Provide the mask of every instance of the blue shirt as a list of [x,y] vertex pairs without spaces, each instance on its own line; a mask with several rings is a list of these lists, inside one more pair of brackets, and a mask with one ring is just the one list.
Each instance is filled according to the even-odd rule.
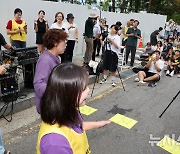
[[47,84],[49,76],[54,67],[61,63],[58,57],[58,56],[53,55],[53,54],[46,50],[40,57],[36,65],[36,68],[34,80],[35,99],[37,112],[40,113],[40,101],[45,91]]

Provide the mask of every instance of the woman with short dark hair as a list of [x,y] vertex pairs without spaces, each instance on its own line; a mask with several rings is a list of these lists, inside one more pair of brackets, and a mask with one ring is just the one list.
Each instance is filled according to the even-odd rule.
[[34,80],[34,88],[35,92],[36,106],[38,113],[40,113],[40,100],[46,88],[47,82],[50,74],[53,68],[60,63],[60,61],[58,55],[64,53],[64,51],[66,47],[66,43],[67,35],[63,30],[55,29],[50,29],[52,30],[48,30],[43,37],[44,46],[47,48],[40,57],[36,65],[36,70]]
[[91,152],[85,130],[89,130],[94,128],[98,128],[106,125],[110,123],[110,121],[85,122],[83,122],[81,115],[79,111],[79,107],[85,105],[85,101],[89,91],[88,84],[88,74],[86,70],[82,67],[75,65],[71,63],[65,63],[59,65],[53,69],[48,81],[47,87],[41,101],[41,117],[43,122],[41,124],[37,144],[37,154],[87,154],[91,153]]
[[7,34],[10,35],[10,39],[11,45],[16,47],[17,48],[24,48],[26,47],[26,43],[27,29],[27,25],[25,21],[21,19],[22,15],[22,10],[20,8],[16,8],[14,11],[14,19],[8,21],[6,28],[7,30]]
[[40,10],[38,13],[39,18],[38,19],[34,21],[34,27],[36,34],[36,43],[38,47],[38,51],[40,54],[44,51],[44,47],[42,38],[45,33],[48,29],[48,21],[46,20],[44,20],[45,12],[46,11]]

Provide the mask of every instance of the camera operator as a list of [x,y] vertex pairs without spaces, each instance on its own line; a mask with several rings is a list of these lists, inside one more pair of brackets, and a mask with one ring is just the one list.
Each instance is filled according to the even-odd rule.
[[120,50],[121,40],[117,33],[118,33],[118,27],[117,25],[113,25],[110,27],[111,29],[110,33],[105,39],[103,43],[102,39],[102,35],[100,39],[102,46],[105,46],[105,50],[103,58],[103,64],[104,72],[103,70],[104,77],[100,83],[101,84],[102,84],[107,81],[108,70],[112,72],[112,86],[116,86],[115,79],[116,71],[118,63],[118,58],[117,54]]
[[92,59],[93,47],[93,28],[96,23],[97,19],[97,15],[95,13],[91,13],[85,23],[85,29],[84,36],[86,44],[86,49],[84,57],[84,64],[88,64],[91,59]]
[[[107,23],[106,18],[101,18],[100,21],[100,26],[101,32],[100,36],[102,36],[102,40],[103,42],[106,37],[107,37],[108,33],[108,24],[107,26],[106,21]],[[99,40],[99,45],[97,49],[97,52],[96,56],[99,56],[101,46],[101,42]],[[102,56],[103,54],[105,50],[105,49],[102,45]]]

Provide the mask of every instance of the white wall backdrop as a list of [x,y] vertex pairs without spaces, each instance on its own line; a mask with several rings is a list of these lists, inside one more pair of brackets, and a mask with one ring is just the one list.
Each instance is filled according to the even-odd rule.
[[[45,18],[49,23],[49,27],[53,22],[55,13],[59,11],[63,12],[65,16],[65,20],[63,21],[66,21],[66,17],[68,13],[73,13],[75,17],[75,22],[77,25],[79,29],[79,42],[75,49],[75,54],[81,54],[82,52],[82,45],[83,39],[82,35],[84,31],[84,27],[85,21],[88,17],[88,16],[91,11],[92,10],[88,10],[87,6],[57,2],[53,2],[38,0],[0,0],[0,31],[4,36],[7,42],[9,43],[9,38],[6,33],[6,27],[8,20],[13,18],[14,17],[13,13],[15,8],[17,8],[17,7],[22,9],[23,13],[22,19],[25,20],[28,26],[27,47],[30,46],[34,46],[35,44],[34,20],[38,18],[38,11],[42,9],[46,12]],[[126,14],[118,13],[106,12],[102,11],[102,17],[106,17],[108,25],[114,24],[117,21],[121,21],[123,25],[124,26],[128,20],[132,18],[136,19],[140,21],[139,29],[141,30],[143,38],[144,43],[145,43],[150,40],[149,39],[150,33],[162,26],[163,28],[167,17],[162,15],[151,14],[143,13],[134,13]],[[95,12],[99,15],[101,13],[98,11]]]

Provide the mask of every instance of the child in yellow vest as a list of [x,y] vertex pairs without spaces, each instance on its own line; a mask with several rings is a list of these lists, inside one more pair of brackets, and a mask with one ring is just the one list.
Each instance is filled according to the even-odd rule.
[[110,123],[110,121],[87,122],[83,122],[80,112],[78,111],[79,107],[85,104],[85,100],[87,96],[89,91],[88,84],[88,76],[87,71],[83,68],[79,66],[75,65],[71,63],[67,63],[65,64],[61,64],[55,67],[52,72],[49,78],[46,90],[41,100],[41,117],[43,122],[41,124],[37,144],[37,148],[36,150],[37,154],[90,154],[91,152],[85,130],[88,130],[101,127]]

